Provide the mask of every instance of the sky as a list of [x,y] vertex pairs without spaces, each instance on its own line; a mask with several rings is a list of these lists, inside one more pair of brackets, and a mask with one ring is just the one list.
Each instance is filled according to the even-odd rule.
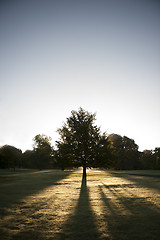
[[96,113],[96,125],[101,127],[102,132],[119,134],[134,139],[140,150],[160,148],[160,0],[88,0],[82,1],[74,0],[0,0],[0,146],[7,144],[25,150],[33,148],[33,138],[38,134],[45,134],[52,137],[52,145],[59,137],[57,131],[71,114],[71,110],[77,110],[81,107],[92,113]]

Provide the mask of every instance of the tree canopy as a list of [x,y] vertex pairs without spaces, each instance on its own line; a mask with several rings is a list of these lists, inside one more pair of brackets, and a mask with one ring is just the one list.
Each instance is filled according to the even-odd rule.
[[0,168],[13,168],[15,171],[15,167],[21,167],[21,158],[22,152],[21,150],[16,148],[13,146],[7,145],[5,145],[0,148]]
[[108,137],[112,143],[114,148],[114,161],[112,166],[116,169],[136,169],[138,168],[139,154],[138,150],[138,146],[133,139],[131,139],[125,136],[122,137],[122,136],[116,134],[112,134],[108,136]]
[[88,112],[81,108],[77,111],[72,111],[70,117],[66,121],[62,127],[57,130],[60,135],[60,139],[57,143],[57,158],[63,162],[63,159],[68,159],[68,162],[74,166],[83,166],[83,176],[86,177],[86,167],[96,166],[99,158],[100,153],[102,153],[103,147],[107,138],[105,134],[101,135],[100,128],[95,125],[96,115]]
[[54,151],[52,146],[51,145],[50,141],[52,140],[51,137],[49,137],[44,134],[39,134],[35,136],[33,140],[34,141],[33,148],[35,154],[36,164],[39,169],[45,168],[49,168],[51,165],[52,158],[53,154]]

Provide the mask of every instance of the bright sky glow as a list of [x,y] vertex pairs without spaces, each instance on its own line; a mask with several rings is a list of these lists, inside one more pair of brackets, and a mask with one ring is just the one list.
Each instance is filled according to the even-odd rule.
[[0,1],[0,145],[9,144],[23,150],[32,149],[33,139],[36,134],[45,134],[52,137],[54,143],[58,138],[56,131],[70,115],[71,110],[77,110],[80,106],[89,111],[97,113],[97,125],[101,126],[101,130],[126,136],[135,140],[141,150],[160,147],[160,38],[160,2],[155,0],[103,0],[81,1],[45,0],[11,1]]

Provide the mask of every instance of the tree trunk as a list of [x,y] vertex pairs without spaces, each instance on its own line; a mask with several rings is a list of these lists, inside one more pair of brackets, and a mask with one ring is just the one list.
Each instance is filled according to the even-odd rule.
[[86,179],[86,166],[83,166],[83,179]]

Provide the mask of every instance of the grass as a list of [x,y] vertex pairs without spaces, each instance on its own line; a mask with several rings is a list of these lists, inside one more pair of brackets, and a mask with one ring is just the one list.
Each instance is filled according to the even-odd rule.
[[[81,239],[86,240],[108,240],[149,239],[158,240],[160,235],[160,177],[151,177],[154,173],[150,171],[145,172],[150,177],[144,176],[144,172],[140,171],[136,171],[132,172],[133,175],[125,174],[130,172],[122,172],[88,171],[86,181],[82,181],[82,173],[77,171],[68,171],[51,170],[47,171],[17,171],[16,173],[4,171],[0,172],[0,239],[7,240],[21,240],[19,239],[28,240],[49,240],[77,240]],[[156,176],[160,173],[157,170]]]

